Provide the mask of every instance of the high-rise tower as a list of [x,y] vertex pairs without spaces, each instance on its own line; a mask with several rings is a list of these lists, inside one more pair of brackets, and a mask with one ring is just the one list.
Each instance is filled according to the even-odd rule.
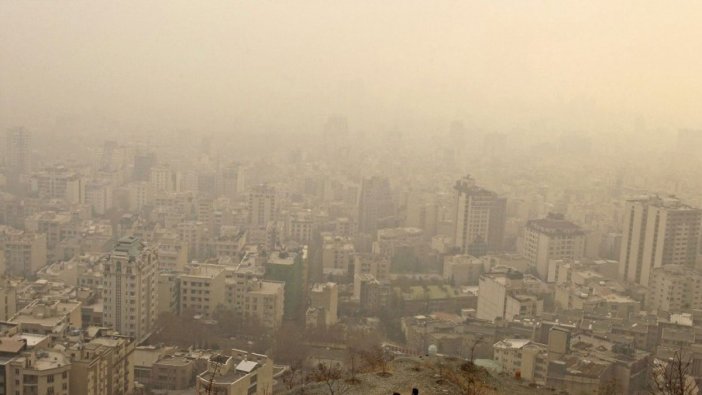
[[620,255],[620,261],[619,272],[622,279],[644,285],[648,285],[652,270],[663,265],[674,264],[694,266],[697,258],[702,211],[684,204],[678,199],[674,197],[666,197],[650,196],[627,201],[625,211],[624,225]]
[[157,280],[158,256],[155,248],[147,245],[135,237],[131,236],[120,239],[114,249],[103,258],[104,271],[103,276],[104,299],[103,324],[116,330],[122,334],[133,337],[138,342],[144,339],[153,330],[158,310],[158,291]]
[[386,178],[377,177],[373,177],[368,179],[364,179],[362,183],[359,201],[359,211],[358,228],[360,232],[364,232],[374,237],[378,229],[383,227],[383,224],[395,215],[395,209],[389,182]]
[[18,127],[20,128],[13,128],[8,130],[6,136],[6,164],[9,169],[22,174],[28,173],[31,169],[31,133],[24,128]]
[[498,251],[502,249],[505,223],[506,199],[498,197],[496,193],[477,186],[473,178],[468,175],[457,181],[454,187],[456,191],[456,200],[454,244],[462,253],[477,256],[483,255],[489,251]]

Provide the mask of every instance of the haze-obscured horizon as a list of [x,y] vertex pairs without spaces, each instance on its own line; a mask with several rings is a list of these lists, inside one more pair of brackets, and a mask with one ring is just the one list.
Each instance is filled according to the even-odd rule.
[[502,129],[585,130],[591,133],[632,132],[636,127],[656,130],[698,127],[702,122],[702,26],[702,3],[696,1],[664,2],[643,1],[533,2],[388,1],[378,2],[324,1],[267,2],[7,2],[0,4],[0,129],[21,125],[40,131],[69,132],[78,127],[113,136],[123,130],[164,131],[183,129],[213,133],[245,132],[302,133],[317,131],[330,114],[345,114],[356,130],[405,129],[412,133],[432,133],[456,118],[474,129]]

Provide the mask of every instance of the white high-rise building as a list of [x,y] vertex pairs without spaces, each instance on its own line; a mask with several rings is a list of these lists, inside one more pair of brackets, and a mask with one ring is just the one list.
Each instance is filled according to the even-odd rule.
[[104,309],[103,314],[103,325],[114,329],[124,335],[135,338],[137,342],[141,341],[153,330],[158,310],[158,256],[154,247],[147,245],[132,235],[119,240],[113,250],[103,258],[103,290]]
[[476,256],[483,256],[489,251],[497,251],[502,249],[505,223],[506,199],[498,197],[496,193],[477,186],[474,179],[469,175],[456,182],[454,188],[457,192],[456,199],[454,245],[460,249],[460,253]]
[[622,279],[644,285],[648,285],[652,270],[660,266],[671,264],[694,266],[697,258],[702,211],[684,204],[678,199],[674,197],[666,197],[650,196],[627,201],[625,210],[624,225],[620,255],[620,262],[619,273]]
[[150,169],[150,182],[153,190],[157,192],[175,192],[181,190],[181,183],[180,174],[174,171],[169,166],[157,166]]
[[31,171],[31,133],[23,128],[8,129],[6,134],[5,151],[5,166],[14,174],[25,174]]
[[585,248],[585,232],[577,225],[567,220],[560,214],[549,214],[546,218],[528,221],[525,229],[522,255],[529,260],[531,265],[535,268],[540,278],[545,281],[552,282],[556,280],[555,260],[576,260],[583,257]]
[[254,226],[264,226],[268,224],[268,222],[275,219],[276,207],[276,193],[274,188],[266,185],[259,185],[252,190],[249,194],[249,200],[248,207],[249,211],[248,216],[248,224]]

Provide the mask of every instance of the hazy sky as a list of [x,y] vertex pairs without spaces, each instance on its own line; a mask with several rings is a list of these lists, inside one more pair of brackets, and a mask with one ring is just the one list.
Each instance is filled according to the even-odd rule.
[[25,125],[36,128],[47,127],[62,118],[101,119],[127,127],[212,129],[218,131],[244,127],[292,129],[318,128],[330,113],[345,113],[355,125],[391,124],[414,119],[448,120],[462,119],[472,126],[510,128],[551,119],[574,128],[600,127],[618,122],[631,126],[638,115],[648,124],[675,127],[702,127],[702,1],[529,1],[525,0],[445,1],[180,1],[5,1],[0,2],[0,126]]

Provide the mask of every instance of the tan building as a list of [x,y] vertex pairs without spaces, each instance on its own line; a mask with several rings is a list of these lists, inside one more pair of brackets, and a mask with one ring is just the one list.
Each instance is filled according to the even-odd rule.
[[169,390],[182,390],[190,388],[195,385],[195,373],[194,369],[196,365],[194,359],[185,356],[171,355],[166,355],[154,363],[151,370],[151,387],[154,388]]
[[4,250],[4,259],[6,271],[11,274],[20,275],[26,277],[31,277],[47,263],[47,242],[46,235],[42,234],[21,231],[5,226],[0,226],[0,250]]
[[455,286],[474,285],[478,285],[480,276],[484,271],[484,264],[482,259],[476,258],[469,255],[457,255],[453,256],[445,256],[443,264],[443,278]]
[[515,271],[508,271],[501,273],[487,273],[480,276],[476,317],[480,319],[491,321],[502,319],[511,321],[518,316],[528,316],[535,317],[540,315],[543,310],[543,299],[538,291],[542,283],[532,276]]
[[354,299],[360,299],[360,293],[361,281],[364,275],[371,275],[376,280],[382,282],[387,282],[390,278],[390,268],[391,264],[390,260],[386,257],[374,255],[354,255],[354,290],[353,295]]
[[223,265],[207,264],[193,264],[186,267],[186,273],[180,274],[180,304],[181,312],[186,312],[203,316],[205,318],[211,318],[219,305],[224,304],[225,298],[225,268]]
[[700,229],[702,218],[702,211],[684,204],[678,199],[674,197],[664,197],[652,196],[627,201],[625,209],[624,228],[622,238],[619,273],[622,279],[647,286],[653,270],[658,267],[671,264],[692,266],[696,265],[700,235]]
[[67,228],[70,228],[73,220],[72,215],[68,212],[60,212],[46,211],[33,214],[25,219],[25,230],[36,233],[44,234],[46,236],[47,250],[47,261],[51,263],[56,255],[54,250],[61,240],[68,236],[72,232]]
[[70,378],[71,362],[67,356],[61,352],[50,350],[25,352],[7,364],[5,370],[6,394],[23,395],[66,395],[73,394],[70,390]]
[[158,275],[158,307],[157,314],[168,313],[176,314],[179,312],[180,294],[180,287],[179,274],[172,272],[160,272]]
[[340,274],[344,274],[348,273],[349,267],[354,261],[354,257],[355,251],[352,239],[345,237],[328,235],[324,237],[322,247],[322,263],[323,271],[332,273],[337,272]]
[[529,340],[523,339],[506,339],[493,344],[494,359],[502,368],[503,372],[512,377],[518,374],[522,379],[542,385],[546,382],[547,372],[549,360],[546,345],[535,343]]
[[186,222],[179,223],[177,227],[179,237],[181,241],[187,243],[188,248],[189,258],[198,257],[204,250],[204,246],[208,233],[206,224],[199,221],[184,221]]
[[133,358],[134,344],[131,339],[119,336],[99,337],[87,343],[76,343],[67,348],[66,353],[71,359],[70,382],[71,394],[92,395],[130,394],[134,388],[133,365]]
[[61,166],[51,168],[34,173],[31,178],[31,189],[41,199],[61,199],[72,204],[80,204],[84,203],[85,193],[85,180],[78,174]]
[[47,301],[35,300],[14,315],[9,321],[19,325],[22,332],[50,336],[59,337],[66,333],[69,328],[82,328],[81,302],[77,301]]
[[461,253],[480,257],[489,251],[497,251],[502,249],[505,223],[506,200],[499,197],[493,192],[477,186],[475,180],[469,175],[456,182],[454,188],[456,192],[454,227],[454,245],[459,248]]
[[287,223],[286,222],[287,237],[291,240],[301,243],[307,243],[311,240],[313,232],[315,229],[315,222],[311,210],[300,210],[289,215]]
[[337,323],[338,319],[337,315],[338,301],[338,288],[336,284],[332,282],[322,283],[314,284],[311,289],[309,295],[309,305],[307,310],[306,319],[307,326],[318,327],[329,327]]
[[159,270],[163,270],[182,271],[187,263],[188,259],[188,244],[177,239],[160,239],[158,242]]
[[248,207],[248,223],[252,226],[266,226],[271,221],[275,220],[275,216],[277,211],[276,196],[276,192],[274,188],[266,185],[260,185],[253,188],[249,194]]
[[284,313],[285,289],[285,283],[276,281],[264,281],[257,278],[246,278],[244,275],[239,277],[227,279],[226,286],[226,290],[225,307],[239,314],[243,317],[255,319],[261,324],[268,328],[278,328],[282,322]]
[[88,344],[92,345],[101,346],[110,351],[105,354],[103,359],[107,362],[107,373],[106,378],[108,394],[122,394],[127,395],[131,394],[134,388],[134,355],[135,343],[133,339],[119,335],[105,333],[91,340]]
[[583,257],[585,249],[585,233],[580,227],[564,218],[562,214],[549,214],[546,218],[528,221],[525,229],[522,253],[536,270],[541,279],[548,282],[555,282],[556,273],[555,260],[575,260]]
[[673,313],[702,308],[702,272],[685,265],[664,265],[664,266],[654,269],[649,284],[648,292],[645,304],[647,310]]
[[103,317],[103,324],[116,330],[120,333],[135,338],[138,342],[149,335],[153,328],[157,317],[158,305],[158,295],[157,278],[158,256],[155,248],[147,245],[135,237],[126,237],[120,239],[112,251],[103,258],[104,274],[104,281],[103,300],[104,304]]
[[195,393],[199,395],[216,394],[231,394],[264,395],[272,392],[272,360],[266,356],[239,350],[232,350],[232,356],[216,355],[211,357],[206,371],[197,376]]
[[377,234],[377,239],[374,243],[373,248],[373,252],[377,254],[389,257],[393,257],[403,252],[410,251],[416,254],[425,243],[423,229],[407,227],[401,227],[399,228],[392,228],[378,229]]
[[17,306],[17,290],[11,283],[7,282],[0,287],[0,321],[7,321],[16,314]]

